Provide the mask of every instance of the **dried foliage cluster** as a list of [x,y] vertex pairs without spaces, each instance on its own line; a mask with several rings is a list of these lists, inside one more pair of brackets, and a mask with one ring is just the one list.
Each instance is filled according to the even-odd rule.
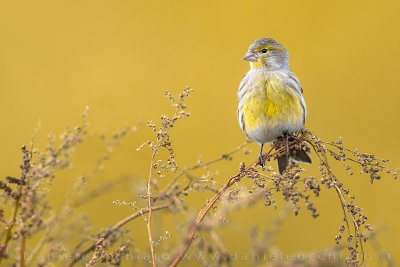
[[[253,241],[254,266],[263,263],[261,255],[272,251],[276,248],[271,239],[291,210],[297,216],[303,207],[310,212],[312,217],[317,218],[319,213],[316,202],[322,191],[331,189],[336,192],[343,214],[343,222],[335,239],[337,245],[333,248],[320,251],[320,255],[328,254],[335,255],[345,248],[347,256],[345,260],[330,262],[334,266],[363,264],[364,254],[363,244],[369,239],[376,244],[375,234],[368,222],[364,210],[356,204],[355,197],[339,178],[332,166],[332,162],[336,161],[343,165],[350,175],[355,171],[368,175],[372,183],[384,174],[397,178],[399,170],[388,167],[385,160],[375,156],[346,148],[341,138],[335,142],[325,142],[306,129],[292,135],[289,145],[292,151],[305,150],[313,155],[314,165],[318,165],[319,172],[312,175],[294,161],[282,175],[269,166],[259,167],[256,162],[249,164],[241,163],[237,172],[226,179],[224,185],[216,181],[217,172],[211,170],[211,166],[219,162],[230,162],[235,153],[249,153],[247,141],[229,152],[209,161],[198,160],[193,166],[183,167],[177,164],[170,131],[178,121],[189,116],[185,102],[192,90],[186,87],[177,99],[168,92],[165,93],[174,108],[173,116],[161,115],[161,123],[148,122],[147,126],[154,130],[154,139],[144,142],[137,150],[147,147],[151,150],[151,155],[146,188],[139,188],[132,201],[114,200],[114,206],[129,206],[135,211],[124,218],[117,219],[115,224],[96,233],[90,231],[90,221],[85,215],[76,211],[78,207],[102,194],[117,183],[125,183],[126,179],[111,182],[89,191],[87,184],[102,168],[103,162],[111,156],[114,147],[134,128],[126,127],[109,137],[100,136],[106,143],[106,152],[98,160],[92,171],[76,180],[62,208],[57,210],[52,209],[46,195],[59,170],[70,166],[72,156],[76,149],[88,136],[87,111],[83,114],[83,121],[80,126],[67,130],[57,141],[54,135],[50,135],[47,148],[43,151],[34,148],[34,137],[30,149],[22,148],[21,172],[19,177],[7,177],[0,184],[3,202],[0,207],[0,222],[5,227],[1,231],[0,260],[9,263],[16,263],[20,266],[31,265],[46,266],[50,258],[37,256],[55,254],[63,256],[65,266],[72,266],[83,261],[88,266],[92,266],[97,262],[106,262],[112,265],[120,265],[129,255],[132,245],[129,230],[129,223],[137,219],[145,220],[149,246],[142,251],[151,251],[147,261],[153,265],[163,265],[176,266],[185,256],[193,244],[191,252],[204,266],[230,264],[233,257],[217,232],[217,227],[229,224],[229,215],[232,210],[250,206],[260,201],[281,210],[279,217],[275,219],[268,232],[260,233],[255,227],[250,231]],[[174,215],[177,232],[183,232],[181,237],[171,235],[170,230],[155,239],[152,218],[162,210]],[[195,215],[187,200],[193,193],[206,191],[214,196],[206,200],[203,208]],[[270,263],[274,266],[290,266],[301,263],[317,267],[321,256],[307,259],[284,262],[278,260]],[[285,140],[277,140],[266,157],[273,159],[286,152]],[[28,249],[25,241],[29,239],[40,240]],[[250,188],[239,183],[246,179],[253,182]],[[178,247],[167,245],[172,238],[175,242],[181,241]],[[277,199],[287,200],[287,205],[278,205]],[[156,256],[162,253],[169,255],[164,259]],[[204,257],[204,255],[218,255],[215,257]],[[71,239],[77,243],[71,245]]]

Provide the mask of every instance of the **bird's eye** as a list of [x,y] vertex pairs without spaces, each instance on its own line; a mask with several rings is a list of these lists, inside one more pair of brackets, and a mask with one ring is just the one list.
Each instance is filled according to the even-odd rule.
[[268,51],[268,49],[262,49],[261,52],[263,53],[267,53]]

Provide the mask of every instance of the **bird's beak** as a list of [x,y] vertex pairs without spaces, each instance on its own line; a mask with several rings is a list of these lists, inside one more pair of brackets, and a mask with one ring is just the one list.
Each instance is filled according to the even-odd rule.
[[255,53],[251,51],[248,51],[243,58],[243,60],[250,61],[257,61],[257,57]]

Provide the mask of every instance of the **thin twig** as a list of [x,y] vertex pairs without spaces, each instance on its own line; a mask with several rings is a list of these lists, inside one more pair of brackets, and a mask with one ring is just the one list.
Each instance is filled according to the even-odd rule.
[[24,257],[25,253],[25,233],[21,233],[20,241],[21,245],[20,243],[20,248],[19,253],[20,251],[19,260],[19,265],[20,267],[24,267],[25,265]]
[[245,142],[234,149],[227,153],[223,153],[220,157],[204,162],[198,163],[192,166],[183,168],[182,170],[171,179],[163,190],[163,192],[167,193],[167,192],[175,183],[178,178],[189,171],[205,167],[220,161],[228,158],[228,157],[244,148],[244,147],[250,143],[251,142],[247,141]]
[[[0,253],[0,264],[3,257],[3,256],[6,252],[7,247],[12,235],[12,229],[16,222],[16,220],[18,212],[19,204],[22,198],[22,189],[25,183],[25,180],[29,171],[31,166],[30,162],[32,158],[32,154],[33,148],[31,148],[31,151],[25,151],[25,147],[23,147],[24,154],[25,153],[29,153],[27,165],[27,168],[22,171],[21,180],[18,190],[18,194],[15,201],[15,205],[12,217],[12,219],[6,233],[5,241],[4,245],[1,246]],[[36,133],[33,138],[34,141],[34,139],[36,135]],[[25,165],[25,163],[22,164]]]
[[[354,227],[355,234],[355,238],[358,238],[360,245],[361,252],[362,258],[362,263],[363,265],[365,259],[365,255],[363,246],[363,242],[360,229],[353,214],[350,211],[348,207],[347,202],[340,189],[337,183],[338,181],[336,177],[333,173],[328,162],[326,152],[324,149],[320,149],[320,152],[323,158],[323,159],[320,158],[323,166],[324,166],[327,171],[335,189],[339,198],[344,214],[344,219],[347,225],[347,228],[349,232],[350,230],[349,223],[346,214],[345,207],[349,214],[353,223]],[[310,143],[313,148],[317,151],[314,146],[315,145],[311,142],[307,142]],[[312,136],[314,139],[318,139],[317,138],[313,133]],[[318,154],[319,157],[319,153],[316,154]],[[322,142],[325,143],[327,142]]]
[[[142,209],[134,213],[123,219],[117,223],[109,230],[102,236],[98,238],[102,238],[106,239],[112,234],[123,226],[129,222],[142,215],[149,212],[149,208],[142,208]],[[72,266],[76,263],[85,255],[91,251],[96,248],[96,243],[93,243],[92,245],[81,252],[79,253],[74,254],[72,255],[77,255],[65,266],[69,267]],[[173,200],[164,204],[152,207],[152,211],[155,211],[165,209],[169,207],[173,204]]]
[[[251,170],[258,165],[258,160],[249,166],[244,170],[241,171],[237,174],[231,177],[228,181],[207,203],[200,211],[195,221],[186,236],[182,246],[168,266],[173,267],[177,265],[180,262],[192,243],[195,234],[198,229],[200,223],[211,208],[216,202],[224,193],[228,189],[234,184],[239,181],[244,175],[245,177],[246,172]],[[278,155],[286,149],[286,147],[282,147],[267,155],[263,155],[264,160]],[[289,145],[291,146],[299,141],[292,141]]]
[[50,228],[48,227],[47,227],[45,232],[42,236],[38,242],[35,247],[30,254],[30,256],[27,260],[27,262],[28,266],[31,260],[36,258],[36,256],[40,251],[42,248],[44,244],[47,240],[49,232],[50,232]]
[[[31,164],[33,153],[33,148],[37,134],[39,130],[40,126],[40,120],[37,124],[32,136],[30,152],[26,150],[25,146],[23,146],[22,150],[24,154],[23,158],[24,162],[22,164],[23,167],[21,175],[21,181],[18,190],[18,194],[15,200],[15,205],[14,210],[10,224],[8,227],[5,240],[4,245],[1,246],[0,251],[0,264],[3,257],[6,252],[8,243],[11,239],[12,229],[16,223],[19,205],[22,197],[22,188],[25,184],[25,180],[31,168]],[[22,233],[20,253],[24,256],[25,245],[25,237],[23,233]],[[21,258],[20,261],[21,266],[24,266],[24,257]],[[25,162],[25,153],[29,153],[28,154],[27,162]]]
[[[173,105],[176,107],[174,115],[171,119],[165,115],[161,115],[162,123],[157,133],[157,144],[155,148],[153,148],[153,153],[151,158],[147,189],[148,204],[148,208],[149,212],[148,217],[146,221],[149,241],[152,259],[152,263],[153,267],[156,267],[155,250],[153,239],[152,241],[151,224],[152,206],[153,198],[151,192],[152,183],[156,188],[156,183],[153,184],[152,177],[152,172],[155,167],[154,162],[155,157],[159,149],[162,147],[166,148],[170,154],[170,159],[173,154],[173,150],[170,146],[169,136],[168,132],[173,126],[175,121],[185,116],[190,115],[181,110],[187,107],[182,103],[185,97],[189,95],[191,89],[187,86],[180,95],[180,102]],[[170,96],[169,92],[167,90],[166,95],[172,102],[174,102],[174,98]],[[155,131],[158,128],[154,125],[148,125]]]
[[154,159],[160,145],[158,145],[154,150],[152,155],[150,167],[148,182],[147,188],[148,200],[148,217],[146,221],[147,228],[149,241],[150,249],[151,250],[152,262],[153,267],[156,267],[155,255],[155,251],[154,244],[152,239],[151,226],[152,204],[151,186],[152,182],[152,175],[153,165]]

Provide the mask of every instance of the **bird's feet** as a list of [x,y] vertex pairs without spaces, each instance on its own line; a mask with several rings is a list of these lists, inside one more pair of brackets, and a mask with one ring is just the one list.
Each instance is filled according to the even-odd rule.
[[286,152],[288,156],[290,155],[289,146],[289,133],[288,131],[284,131],[283,136],[285,139],[286,148]]
[[262,167],[266,166],[265,165],[265,160],[263,159],[263,155],[260,153],[258,156],[258,164]]
[[268,162],[269,160],[270,162],[270,158],[268,154],[267,153],[263,154],[261,152],[258,156],[258,164],[262,167],[266,166],[265,165],[265,163],[264,156]]

